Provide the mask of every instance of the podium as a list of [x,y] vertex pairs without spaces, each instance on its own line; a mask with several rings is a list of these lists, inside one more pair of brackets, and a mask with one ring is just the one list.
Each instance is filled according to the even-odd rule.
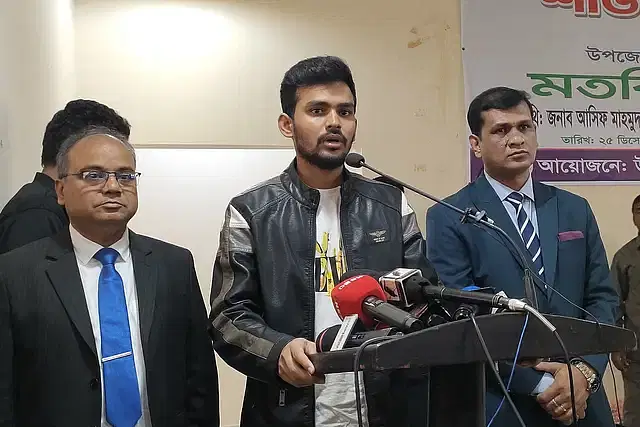
[[[485,367],[487,360],[471,320],[465,319],[444,324],[368,346],[361,355],[360,370],[382,371],[429,366],[429,394],[428,411],[429,427],[486,427],[485,402]],[[588,355],[635,350],[636,338],[632,331],[609,325],[598,325],[592,321],[554,315],[544,315],[556,328],[566,347],[570,358]],[[500,361],[513,362],[524,324],[525,313],[509,312],[491,315],[477,316],[476,320],[494,362]],[[541,358],[564,359],[565,355],[559,343],[550,330],[534,317],[530,316],[520,349],[519,360]],[[352,371],[357,348],[351,348],[313,355],[311,359],[318,373],[325,374]],[[508,407],[506,401],[502,408]]]

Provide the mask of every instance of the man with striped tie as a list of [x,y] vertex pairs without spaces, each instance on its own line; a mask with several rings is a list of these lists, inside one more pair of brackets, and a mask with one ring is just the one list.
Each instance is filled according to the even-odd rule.
[[131,232],[127,225],[137,209],[138,175],[134,150],[124,135],[104,127],[86,129],[70,137],[62,145],[57,158],[58,178],[56,188],[59,204],[64,205],[71,225],[59,234],[26,245],[0,257],[0,427],[188,427],[219,427],[218,386],[214,353],[207,331],[207,317],[191,254],[188,250]]
[[[531,173],[538,145],[532,105],[526,92],[504,87],[495,87],[482,92],[470,104],[467,117],[471,133],[469,140],[473,154],[483,162],[484,172],[474,181],[446,200],[461,209],[472,208],[483,211],[515,241],[527,258],[528,265],[536,276],[534,294],[540,311],[580,318],[585,318],[578,306],[590,312],[604,323],[613,324],[617,301],[617,296],[608,276],[608,263],[596,221],[588,202],[581,197],[566,191],[534,181]],[[427,211],[427,254],[445,285],[460,288],[473,283],[479,286],[489,286],[514,298],[524,298],[523,267],[515,249],[503,238],[493,231],[469,224],[462,224],[458,215],[438,204]],[[572,418],[568,369],[565,364],[543,362],[533,367],[516,366],[508,388],[521,416],[528,426],[547,427],[571,424]],[[576,413],[583,427],[614,426],[601,382],[607,362],[607,355],[595,355],[571,360],[576,398]],[[496,381],[489,377],[487,383],[486,416],[493,427],[512,427],[519,424],[510,406],[500,403],[503,397]],[[508,384],[513,365],[500,363],[499,370],[504,383]],[[558,293],[572,302],[565,302]]]

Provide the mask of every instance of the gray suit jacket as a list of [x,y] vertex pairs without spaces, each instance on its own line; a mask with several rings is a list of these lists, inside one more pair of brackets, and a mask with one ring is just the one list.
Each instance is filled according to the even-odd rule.
[[[69,233],[67,229],[54,237],[42,239],[0,256],[0,427],[87,427],[100,425],[102,402],[98,358],[80,276]],[[146,367],[147,392],[151,417],[154,426],[219,426],[218,386],[214,353],[207,332],[207,316],[195,272],[193,258],[188,250],[130,232],[130,244],[138,295],[141,335]]]

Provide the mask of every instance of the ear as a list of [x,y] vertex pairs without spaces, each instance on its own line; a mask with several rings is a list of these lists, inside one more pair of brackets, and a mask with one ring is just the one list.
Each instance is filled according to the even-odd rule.
[[293,128],[294,128],[293,123],[293,119],[283,112],[278,119],[278,127],[282,135],[288,138],[293,138],[294,133]]
[[472,133],[469,137],[469,143],[472,150],[476,158],[480,158],[482,157],[481,152],[481,146],[480,148],[481,141],[480,137],[477,136],[473,134]]
[[59,205],[64,206],[65,203],[64,198],[64,184],[62,180],[58,179],[55,184],[55,188],[57,196],[57,201]]

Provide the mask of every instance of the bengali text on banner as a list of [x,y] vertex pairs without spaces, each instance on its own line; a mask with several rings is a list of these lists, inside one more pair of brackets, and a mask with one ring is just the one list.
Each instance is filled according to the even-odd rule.
[[[545,182],[640,182],[640,38],[629,36],[637,33],[640,26],[640,0],[462,0],[463,22],[462,35],[466,104],[482,91],[495,86],[507,86],[528,91],[534,106],[533,118],[537,128],[539,148],[533,176]],[[469,153],[470,178],[474,179],[482,170],[482,162]]]

